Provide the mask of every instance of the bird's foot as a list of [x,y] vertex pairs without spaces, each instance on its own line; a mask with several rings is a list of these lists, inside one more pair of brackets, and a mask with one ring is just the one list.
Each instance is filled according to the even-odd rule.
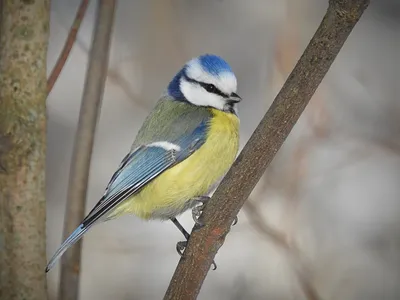
[[[210,198],[211,197],[205,196],[200,196],[202,197],[197,197],[193,199],[192,200],[198,204],[201,204],[196,206],[192,209],[192,217],[194,221],[199,227],[203,227],[205,224],[201,222],[200,221],[199,219],[206,204]],[[232,226],[236,225],[238,222],[238,218],[239,217],[235,216]]]
[[206,196],[202,196],[191,199],[196,203],[196,205],[192,210],[192,217],[194,221],[199,227],[203,227],[204,225],[199,219],[206,204],[209,201],[210,197]]
[[[183,254],[187,246],[188,241],[181,241],[177,243],[176,248],[177,251],[180,256],[183,257]],[[217,266],[214,260],[213,260],[212,264],[213,268],[213,270],[216,270],[217,268]]]

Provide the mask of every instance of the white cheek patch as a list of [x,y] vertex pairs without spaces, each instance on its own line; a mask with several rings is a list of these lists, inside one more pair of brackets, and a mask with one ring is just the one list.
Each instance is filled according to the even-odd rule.
[[187,66],[186,73],[188,77],[197,81],[207,83],[213,84],[224,93],[229,95],[237,90],[237,80],[234,74],[229,72],[223,72],[217,75],[219,76],[214,76],[204,71],[198,60],[192,60]]
[[182,148],[178,145],[165,141],[160,141],[158,142],[154,142],[150,144],[147,145],[147,147],[157,147],[165,149],[167,151],[175,150],[176,151],[180,151],[181,149]]
[[236,92],[237,88],[237,80],[235,76],[231,73],[226,72],[219,74],[219,82],[216,86],[223,92],[228,95],[229,95]]
[[186,80],[182,77],[180,84],[180,88],[183,94],[188,101],[193,104],[199,106],[208,106],[216,108],[220,110],[223,110],[225,104],[225,100],[220,96],[216,94],[210,93],[208,92],[199,85],[195,83],[191,83]]

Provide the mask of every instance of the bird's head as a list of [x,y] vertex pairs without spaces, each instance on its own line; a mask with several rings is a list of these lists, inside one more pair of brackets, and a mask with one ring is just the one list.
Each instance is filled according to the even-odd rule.
[[242,100],[236,93],[237,85],[236,78],[231,68],[227,62],[217,55],[206,54],[193,59],[186,63],[184,67],[179,71],[170,83],[168,87],[168,94],[174,99],[178,101],[185,101],[198,106],[212,107],[222,111],[233,113],[237,114],[236,104]]

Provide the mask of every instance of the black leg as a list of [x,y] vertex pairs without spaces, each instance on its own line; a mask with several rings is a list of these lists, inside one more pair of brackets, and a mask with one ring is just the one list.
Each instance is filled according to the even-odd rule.
[[187,240],[189,239],[190,235],[179,222],[176,218],[171,218],[171,220],[174,224],[184,236],[186,239]]
[[[183,256],[183,253],[187,245],[187,241],[189,240],[190,236],[190,235],[179,222],[176,218],[171,218],[171,220],[174,224],[185,237],[186,239],[186,241],[181,241],[177,243],[176,248],[177,251],[180,256]],[[213,270],[216,270],[217,266],[215,262],[215,261],[212,262],[213,268]]]
[[179,222],[176,218],[171,218],[171,220],[174,224],[184,236],[186,240],[187,241],[181,241],[177,243],[176,248],[177,251],[180,256],[183,256],[183,253],[187,245],[187,242],[190,237],[190,235]]

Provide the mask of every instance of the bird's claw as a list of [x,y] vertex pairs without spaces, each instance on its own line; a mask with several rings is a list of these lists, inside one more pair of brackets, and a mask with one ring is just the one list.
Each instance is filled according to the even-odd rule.
[[235,226],[238,222],[238,218],[236,215],[232,224],[232,226]]
[[[193,207],[192,212],[192,217],[195,223],[196,224],[200,227],[203,227],[205,224],[200,221],[199,219],[206,204],[210,197],[206,196],[202,196],[194,199],[192,200],[195,202],[200,205]],[[232,226],[235,226],[238,222],[238,218],[239,217],[235,216]]]
[[211,270],[216,270],[217,268],[217,266],[214,260],[212,262],[213,269]]
[[[188,242],[186,241],[181,241],[177,243],[176,248],[177,251],[180,256],[183,257],[183,254],[186,248]],[[216,270],[217,268],[217,266],[214,260],[212,262],[213,270]]]
[[199,196],[201,197],[194,198],[193,201],[198,204],[201,204],[196,206],[192,209],[192,217],[194,221],[197,225],[201,227],[205,225],[203,223],[199,221],[199,219],[207,201],[211,198],[207,196]]
[[204,205],[202,204],[203,205],[195,206],[192,210],[192,217],[195,223],[201,227],[205,226],[204,225],[199,219],[201,215],[203,208],[204,210]]
[[177,251],[180,256],[183,257],[183,253],[187,245],[187,241],[181,241],[177,243],[176,248]]

